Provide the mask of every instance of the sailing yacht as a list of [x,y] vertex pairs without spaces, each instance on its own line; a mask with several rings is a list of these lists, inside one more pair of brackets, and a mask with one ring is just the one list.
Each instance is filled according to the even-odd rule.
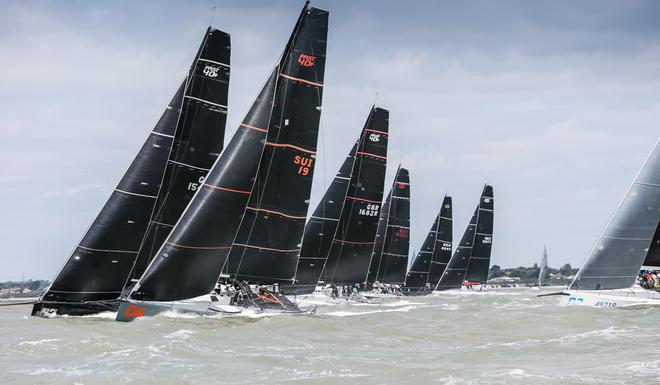
[[451,257],[452,247],[452,198],[449,196],[445,196],[440,210],[421,248],[411,266],[406,276],[405,284],[401,289],[402,294],[411,296],[418,295],[426,295],[431,294],[441,277]]
[[548,258],[546,246],[544,246],[539,272],[538,282],[538,286],[541,287],[545,284],[545,277],[547,272],[548,266]]
[[479,202],[461,240],[436,286],[434,291],[442,291],[454,289],[460,289],[465,285],[469,288],[482,289],[487,281],[490,262],[493,232],[494,198],[492,186],[486,184],[483,188]]
[[[128,321],[166,311],[212,314],[237,313],[250,304],[262,310],[262,305],[269,304],[288,308],[288,303],[276,293],[253,289],[245,280],[250,273],[258,282],[262,277],[281,278],[286,266],[279,261],[291,262],[299,251],[295,249],[302,234],[302,225],[307,209],[315,159],[324,75],[328,12],[312,7],[306,2],[282,55],[232,139],[210,170],[207,177],[138,281],[123,293],[117,317],[117,321]],[[224,271],[233,281],[225,285],[217,285]]]
[[346,293],[356,291],[354,286],[364,284],[374,243],[382,201],[387,155],[389,111],[378,107],[372,106],[359,138],[305,227],[300,254],[293,284],[282,287],[283,291],[290,296],[309,295],[318,296],[321,300],[334,302],[339,297],[342,302],[349,298]]
[[660,218],[660,143],[659,140],[644,163],[594,246],[568,289],[561,293],[560,305],[608,308],[636,306],[660,306],[660,293],[643,289],[635,284],[642,264],[647,263],[651,266],[656,265],[658,258],[658,230]]
[[408,264],[410,219],[410,182],[408,169],[398,166],[393,184],[381,210],[375,241],[367,274],[365,288],[362,294],[365,298],[383,297],[384,298],[401,296],[399,289],[404,283]]
[[230,35],[209,26],[186,77],[133,161],[99,213],[39,301],[33,307],[32,316],[75,315],[88,315],[108,311],[116,311],[120,294],[131,277],[148,262],[154,248],[159,246],[179,218],[183,210],[205,178],[208,171],[222,150],[225,131],[230,65]]

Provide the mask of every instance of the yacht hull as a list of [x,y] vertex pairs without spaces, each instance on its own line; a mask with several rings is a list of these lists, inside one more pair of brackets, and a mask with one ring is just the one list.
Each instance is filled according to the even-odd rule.
[[560,306],[583,306],[599,308],[624,308],[639,307],[660,306],[660,293],[639,288],[632,288],[630,289],[604,290],[568,290],[564,291],[559,303]]
[[87,316],[107,312],[116,312],[119,305],[119,301],[108,301],[104,302],[84,302],[80,303],[60,302],[38,302],[33,305],[31,316],[47,318],[58,316]]

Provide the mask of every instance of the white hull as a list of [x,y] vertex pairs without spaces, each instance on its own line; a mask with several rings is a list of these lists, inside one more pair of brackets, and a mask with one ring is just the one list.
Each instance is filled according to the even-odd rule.
[[389,293],[367,292],[361,292],[361,294],[365,297],[369,299],[373,298],[386,299],[400,299],[404,297],[403,295],[399,294]]
[[642,289],[638,287],[634,287],[629,289],[603,290],[565,290],[559,304],[561,306],[584,306],[600,308],[622,308],[639,307],[660,306],[660,293]]
[[[359,293],[346,296],[333,297],[331,289],[318,287],[313,293],[303,297],[299,296],[295,297],[287,296],[290,300],[298,300],[305,304],[314,304],[323,305],[327,304],[331,305],[346,304],[359,304],[370,303],[375,304],[383,302],[384,298],[371,298],[370,293]],[[388,297],[392,299],[396,297]]]

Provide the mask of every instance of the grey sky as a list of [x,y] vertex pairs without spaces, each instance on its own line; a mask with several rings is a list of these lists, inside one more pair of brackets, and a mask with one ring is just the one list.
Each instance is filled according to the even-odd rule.
[[[485,181],[494,185],[496,198],[495,233],[492,263],[507,266],[528,265],[539,259],[544,243],[548,246],[550,266],[566,262],[579,266],[655,141],[660,135],[660,2],[651,1],[460,1],[318,1],[313,4],[331,12],[331,18],[319,156],[312,199],[313,208],[354,141],[378,92],[377,104],[391,111],[388,188],[398,161],[412,171],[412,248],[419,248],[445,193],[454,196],[455,238],[461,237]],[[214,26],[232,34],[232,64],[228,134],[234,130],[282,50],[303,1],[214,1],[184,2],[57,2],[3,1],[0,5],[0,195],[1,279],[52,278],[108,196],[148,134],[185,73],[209,21],[211,6],[217,6]]]

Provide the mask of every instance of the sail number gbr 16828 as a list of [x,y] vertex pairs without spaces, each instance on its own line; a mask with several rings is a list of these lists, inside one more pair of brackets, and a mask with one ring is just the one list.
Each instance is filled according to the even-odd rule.
[[378,216],[379,212],[379,205],[375,204],[368,204],[366,208],[364,208],[360,209],[358,213],[359,215],[368,216]]

